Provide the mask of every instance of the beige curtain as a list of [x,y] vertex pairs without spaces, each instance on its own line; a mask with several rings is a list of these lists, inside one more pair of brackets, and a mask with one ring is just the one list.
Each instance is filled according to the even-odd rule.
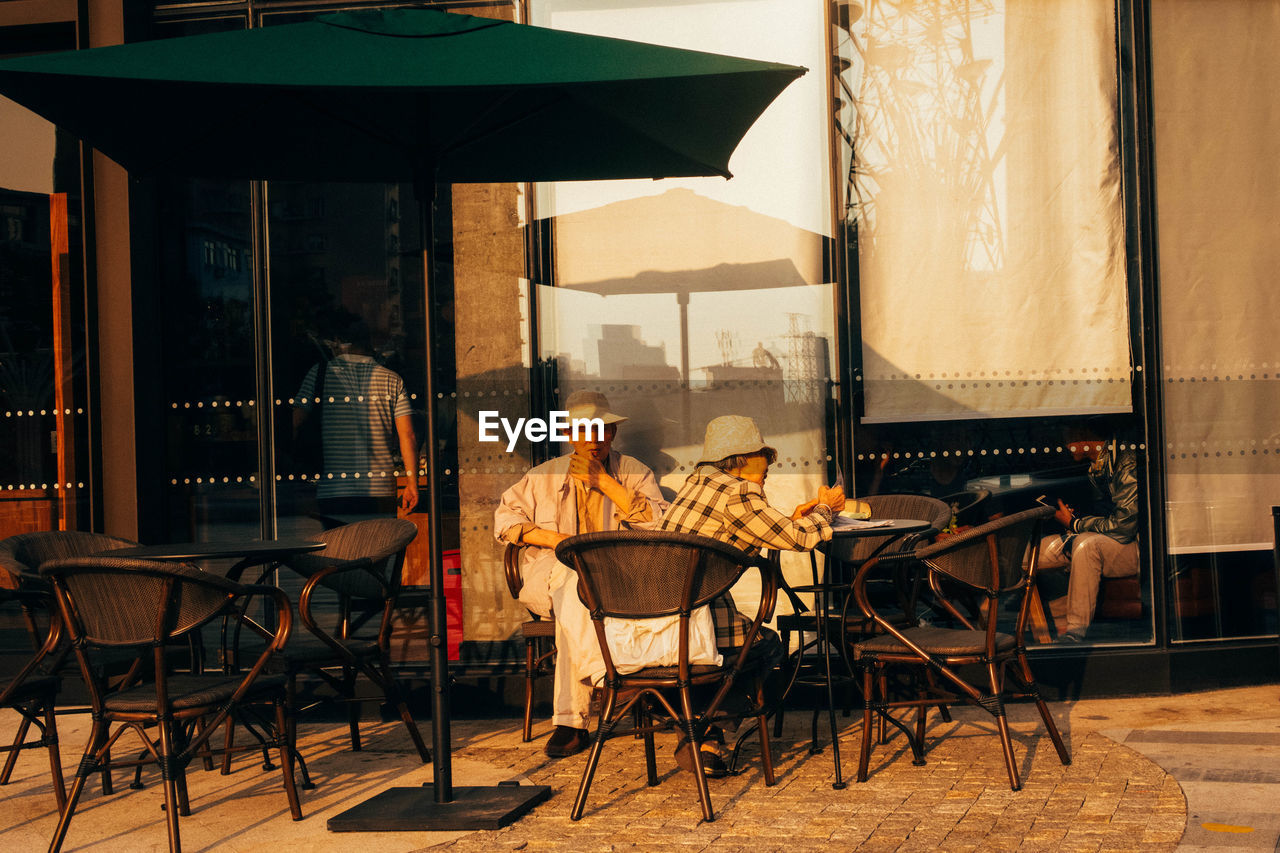
[[1151,9],[1159,258],[1159,282],[1168,483],[1168,536],[1173,553],[1271,548],[1270,506],[1280,503],[1280,293],[1275,279],[1280,268],[1280,116],[1274,88],[1280,77],[1280,3],[1247,1],[1159,0]]
[[1131,409],[1121,174],[1117,153],[1114,8],[1107,0],[1019,0],[965,3],[869,1],[846,42],[857,118],[851,209],[857,228],[867,422],[1117,412]]

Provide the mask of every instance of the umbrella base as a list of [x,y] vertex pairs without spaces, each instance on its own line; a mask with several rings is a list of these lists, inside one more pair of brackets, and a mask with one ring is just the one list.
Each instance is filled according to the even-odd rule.
[[521,786],[509,782],[490,787],[454,787],[454,799],[446,803],[435,802],[430,785],[389,789],[329,819],[326,827],[333,832],[388,831],[431,831],[497,829],[510,824],[550,797],[550,786]]

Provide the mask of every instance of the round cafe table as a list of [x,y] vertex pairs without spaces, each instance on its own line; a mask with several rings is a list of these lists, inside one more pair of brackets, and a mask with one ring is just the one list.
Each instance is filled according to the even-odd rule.
[[[852,569],[857,570],[851,559],[856,541],[871,537],[884,537],[884,541],[875,548],[872,556],[885,552],[911,534],[929,530],[930,522],[914,519],[875,519],[862,521],[838,517],[832,525],[833,538],[819,547],[827,557],[820,566],[815,554],[810,555],[811,583],[795,586],[783,583],[790,593],[813,595],[814,603],[812,614],[797,613],[790,616],[800,636],[799,648],[793,654],[794,663],[781,702],[796,684],[819,687],[825,691],[835,773],[833,788],[844,789],[835,710],[835,685],[857,684],[843,637],[834,637],[844,672],[833,671],[831,643],[833,616],[836,623],[835,633],[840,633],[840,614],[831,612],[831,606],[847,597],[851,589]],[[815,707],[812,718],[810,754],[818,753],[818,716],[821,709]],[[805,666],[805,652],[816,647],[820,660]],[[774,734],[780,735],[782,708],[780,703]],[[806,642],[803,637],[807,631],[813,631],[814,639]]]

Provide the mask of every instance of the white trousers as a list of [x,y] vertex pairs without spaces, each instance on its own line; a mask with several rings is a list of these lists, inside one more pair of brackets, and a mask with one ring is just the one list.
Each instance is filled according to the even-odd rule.
[[553,725],[589,729],[591,688],[586,680],[594,672],[602,670],[604,665],[594,627],[589,613],[578,597],[576,573],[555,558],[554,550],[538,550],[533,561],[524,567],[522,588],[519,599],[528,609],[546,618],[554,614],[555,626],[556,657],[553,680]]

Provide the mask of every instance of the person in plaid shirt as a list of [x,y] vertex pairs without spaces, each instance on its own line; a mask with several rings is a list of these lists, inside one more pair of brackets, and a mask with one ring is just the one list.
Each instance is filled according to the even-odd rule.
[[[658,523],[661,530],[699,534],[721,541],[753,554],[765,548],[807,552],[832,537],[831,521],[845,506],[845,497],[842,487],[819,487],[818,496],[796,507],[789,515],[769,505],[763,491],[769,467],[775,460],[778,452],[764,441],[753,418],[731,415],[714,418],[707,426],[700,461]],[[742,646],[751,623],[737,608],[730,594],[711,602],[717,645],[724,650]],[[713,743],[703,743],[703,761],[709,775],[721,775],[723,766]],[[775,645],[782,652],[777,635],[765,628],[755,643]],[[682,757],[679,750],[688,748],[683,742],[678,748],[677,759]],[[692,762],[682,759],[681,767]]]
[[[705,535],[754,554],[764,548],[808,552],[832,537],[831,519],[845,507],[845,496],[841,487],[819,487],[818,496],[796,507],[790,515],[769,505],[763,491],[769,466],[776,458],[776,450],[765,443],[753,418],[729,415],[713,419],[707,426],[703,451],[694,473],[690,475],[659,523],[659,529]],[[712,603],[719,648],[741,647],[751,622],[740,614],[729,595]]]

